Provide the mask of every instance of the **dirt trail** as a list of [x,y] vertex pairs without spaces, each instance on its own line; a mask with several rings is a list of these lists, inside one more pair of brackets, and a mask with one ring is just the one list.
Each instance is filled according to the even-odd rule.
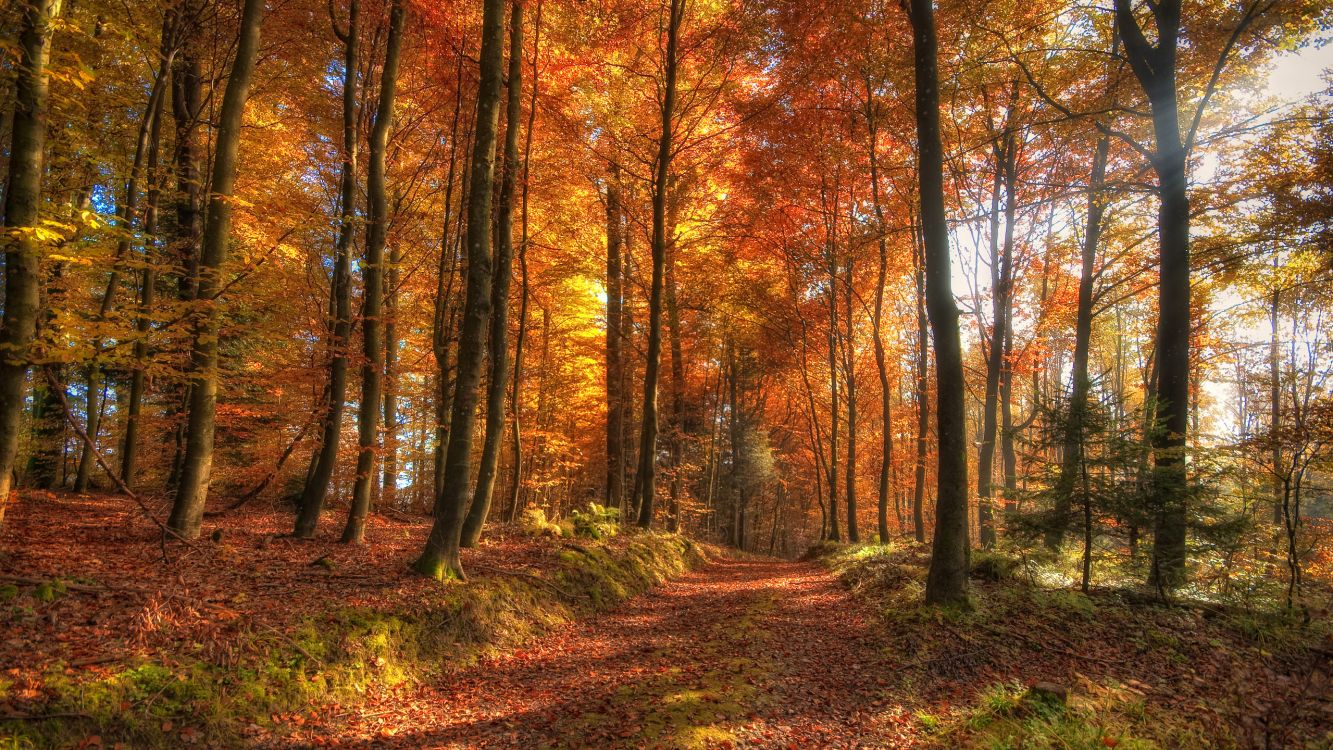
[[394,721],[398,733],[369,742],[352,739],[374,716],[349,716],[338,744],[366,747],[441,748],[513,747],[517,748],[894,747],[909,743],[913,723],[882,696],[889,667],[882,656],[884,644],[871,628],[875,617],[849,595],[826,570],[812,563],[766,562],[719,562],[627,602],[612,612],[559,629],[520,650],[491,658],[440,684],[423,686],[397,696]]

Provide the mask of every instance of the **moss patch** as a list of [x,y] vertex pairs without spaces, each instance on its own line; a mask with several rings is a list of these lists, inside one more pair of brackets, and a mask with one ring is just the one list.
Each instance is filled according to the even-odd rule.
[[[10,737],[17,748],[64,747],[96,734],[105,743],[123,742],[133,747],[234,746],[253,733],[281,733],[284,720],[316,708],[357,700],[367,693],[431,678],[447,668],[471,663],[487,652],[513,647],[570,619],[605,609],[706,561],[703,549],[677,535],[642,533],[610,543],[589,542],[561,550],[553,567],[539,576],[482,573],[467,585],[452,582],[426,605],[404,601],[400,609],[349,608],[309,615],[289,633],[257,629],[227,650],[238,658],[204,661],[184,653],[160,663],[144,661],[93,677],[56,663],[45,675],[40,713],[70,715],[52,720],[0,722],[0,737]],[[58,596],[62,589],[53,583],[49,593]]]

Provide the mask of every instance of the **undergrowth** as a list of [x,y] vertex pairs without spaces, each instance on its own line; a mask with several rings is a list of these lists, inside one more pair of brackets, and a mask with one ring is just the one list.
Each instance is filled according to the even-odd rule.
[[[204,746],[238,745],[247,735],[272,732],[282,719],[362,697],[369,692],[429,679],[445,670],[469,664],[490,651],[511,648],[559,624],[607,608],[704,562],[704,551],[690,540],[676,535],[641,533],[612,546],[590,541],[565,546],[544,576],[485,574],[466,584],[452,583],[438,599],[423,607],[405,601],[400,609],[349,608],[307,615],[293,631],[256,630],[230,650],[236,659],[198,659],[187,653],[125,666],[91,679],[63,664],[52,664],[44,678],[43,719],[0,721],[0,748],[66,747],[96,735],[104,743],[122,742],[131,747],[182,747],[182,742]],[[39,594],[60,588],[54,583]]]
[[[877,609],[901,665],[895,697],[914,710],[917,727],[938,746],[1005,750],[1057,748],[1248,746],[1254,726],[1276,726],[1296,738],[1317,730],[1319,702],[1310,703],[1297,686],[1311,680],[1310,669],[1328,636],[1329,622],[1308,621],[1271,600],[1263,609],[1245,609],[1181,597],[1169,603],[1156,602],[1142,586],[1078,592],[1064,555],[1024,556],[1006,551],[972,551],[971,595],[964,606],[932,607],[922,603],[930,552],[926,545],[899,540],[886,545],[821,544],[808,555],[834,571],[849,591]],[[1069,690],[1068,702],[1055,707],[1025,700],[1025,684],[1056,678]],[[960,703],[948,692],[960,683],[971,683],[974,697]],[[1217,705],[1182,714],[1172,699],[1183,693],[1193,706]],[[981,689],[996,674],[1005,680]]]

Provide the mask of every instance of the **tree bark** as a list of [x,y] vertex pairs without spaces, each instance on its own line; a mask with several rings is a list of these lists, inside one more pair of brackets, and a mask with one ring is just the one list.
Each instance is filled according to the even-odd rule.
[[505,426],[505,406],[508,383],[508,315],[513,246],[513,208],[519,158],[519,137],[522,97],[523,2],[511,3],[505,140],[501,163],[500,189],[496,201],[496,244],[491,288],[490,363],[484,441],[474,496],[461,533],[461,546],[472,547],[478,542],[490,509]]
[[513,450],[508,519],[512,524],[520,508],[520,503],[523,468],[520,397],[523,371],[523,359],[530,294],[527,254],[529,239],[529,222],[530,160],[537,107],[538,79],[538,58],[542,18],[542,1],[538,0],[534,28],[531,91],[522,159],[521,223],[518,255],[520,270],[520,298],[510,401],[510,410],[512,417],[511,431]]
[[351,508],[341,538],[341,543],[362,543],[375,479],[376,447],[382,398],[384,255],[389,220],[386,181],[386,154],[393,113],[406,13],[403,0],[392,0],[390,12],[390,21],[378,101],[369,141],[368,156],[366,237],[362,323],[363,344],[362,389],[358,418],[358,456]]
[[967,599],[969,563],[967,496],[966,430],[964,410],[964,386],[958,313],[951,287],[950,258],[943,186],[943,157],[940,132],[936,33],[931,0],[910,0],[910,14],[914,32],[915,89],[921,212],[924,249],[927,312],[931,323],[936,362],[938,453],[936,520],[925,598],[931,604],[962,602]]
[[916,445],[914,466],[913,515],[914,538],[919,543],[925,543],[924,503],[926,476],[927,446],[930,413],[928,387],[929,369],[929,358],[927,345],[928,321],[925,305],[925,286],[924,265],[917,228],[913,226],[914,259],[914,290],[917,324],[916,329],[915,396],[917,416]]
[[171,531],[187,539],[198,537],[209,486],[213,457],[216,404],[218,385],[218,296],[222,289],[222,274],[227,257],[232,214],[231,198],[234,191],[243,113],[258,52],[264,5],[263,0],[245,0],[240,21],[239,38],[236,56],[223,98],[216,141],[211,193],[199,260],[198,296],[205,306],[193,323],[187,429],[179,484],[167,525]]
[[41,244],[34,233],[40,219],[44,146],[47,133],[48,81],[47,68],[50,53],[51,23],[61,10],[61,0],[28,0],[22,5],[14,112],[12,124],[8,181],[4,199],[4,227],[18,236],[7,244],[5,255],[5,302],[0,333],[0,462],[0,525],[12,491],[24,402],[24,386],[36,332],[39,301]]
[[1187,488],[1185,452],[1189,412],[1190,316],[1189,203],[1187,189],[1187,152],[1181,138],[1176,86],[1176,55],[1181,17],[1181,0],[1165,0],[1150,6],[1156,27],[1155,44],[1148,41],[1134,14],[1129,0],[1114,0],[1115,14],[1125,47],[1126,58],[1149,100],[1155,141],[1152,165],[1158,178],[1159,210],[1159,317],[1154,351],[1157,367],[1156,410],[1157,429],[1154,433],[1155,490],[1158,504],[1154,525],[1154,541],[1150,582],[1160,590],[1174,589],[1185,581]]
[[668,337],[671,356],[671,375],[670,459],[672,470],[669,492],[667,531],[673,533],[679,530],[679,508],[685,424],[685,376],[679,307],[677,300],[677,285],[676,274],[677,246],[674,238],[682,195],[678,185],[672,192],[668,214],[669,238],[665,271],[665,289]]
[[1084,432],[1091,386],[1089,375],[1090,342],[1093,318],[1095,267],[1106,203],[1103,195],[1110,138],[1103,136],[1097,144],[1089,184],[1086,226],[1081,251],[1081,266],[1076,313],[1075,340],[1071,377],[1072,385],[1060,471],[1057,481],[1052,519],[1046,531],[1045,543],[1052,551],[1060,548],[1069,522],[1073,496],[1084,469]]
[[[146,387],[145,371],[149,355],[148,339],[151,329],[150,316],[156,303],[157,272],[154,264],[160,262],[151,252],[158,229],[161,193],[159,169],[161,124],[165,111],[165,86],[163,95],[159,97],[151,125],[146,163],[147,192],[143,226],[145,243],[142,249],[144,267],[140,274],[134,337],[132,352],[133,362],[126,405],[124,431],[122,440],[120,474],[123,482],[129,487],[134,488],[141,440],[142,408]],[[162,71],[158,74],[169,81],[173,59],[175,26],[174,19],[169,16],[164,22],[162,37]]]
[[343,135],[339,206],[339,231],[335,242],[334,265],[330,288],[332,315],[330,331],[328,377],[320,442],[313,464],[303,488],[294,533],[297,538],[313,538],[337,461],[347,389],[349,345],[352,327],[351,298],[351,250],[356,231],[357,164],[359,147],[357,89],[357,76],[359,68],[359,0],[349,0],[347,29],[339,29],[336,19],[330,18],[335,34],[344,44],[342,113]]
[[887,228],[880,194],[878,152],[878,120],[871,80],[867,75],[865,80],[866,92],[866,116],[869,139],[869,158],[873,208],[876,219],[878,258],[878,266],[872,322],[873,346],[881,393],[881,458],[878,479],[877,503],[878,507],[877,529],[880,543],[887,544],[889,537],[889,495],[895,491],[893,458],[894,444],[893,435],[892,394],[882,327],[885,289],[887,281],[888,256],[887,245]]
[[459,554],[462,526],[467,509],[479,383],[485,356],[487,322],[490,317],[492,260],[490,251],[492,183],[502,77],[504,34],[504,0],[485,0],[484,4],[479,83],[467,215],[467,289],[457,362],[457,369],[444,478],[436,499],[435,520],[422,554],[412,566],[419,573],[434,578],[465,577]]
[[623,319],[623,282],[622,257],[623,217],[620,202],[619,168],[612,163],[607,179],[606,206],[606,233],[607,237],[606,258],[606,389],[607,414],[606,437],[607,472],[606,479],[608,507],[622,508],[624,501],[624,437],[626,416],[625,409],[623,348],[624,344]]
[[658,387],[662,342],[662,302],[666,253],[668,245],[666,207],[672,149],[673,123],[676,94],[678,40],[684,13],[686,0],[669,0],[664,70],[663,99],[661,109],[661,128],[653,182],[653,206],[652,277],[650,290],[649,325],[638,471],[636,475],[634,495],[639,499],[638,527],[651,528],[654,511],[658,425]]
[[[996,539],[992,496],[993,492],[994,457],[998,427],[998,407],[1001,376],[1004,365],[1012,279],[1014,228],[1016,212],[1016,142],[1012,129],[1007,125],[993,149],[995,163],[990,228],[992,280],[992,323],[986,354],[986,378],[983,408],[983,431],[978,453],[978,513],[981,545],[986,548],[994,547]],[[1005,202],[1003,251],[999,236],[1000,219],[999,204],[1002,194]]]

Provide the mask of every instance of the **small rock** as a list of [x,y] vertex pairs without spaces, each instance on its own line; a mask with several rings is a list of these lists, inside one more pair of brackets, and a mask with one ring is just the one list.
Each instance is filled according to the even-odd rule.
[[1067,703],[1069,691],[1066,687],[1048,682],[1037,682],[1030,686],[1027,693],[1024,697],[1025,702],[1058,707],[1064,707]]

